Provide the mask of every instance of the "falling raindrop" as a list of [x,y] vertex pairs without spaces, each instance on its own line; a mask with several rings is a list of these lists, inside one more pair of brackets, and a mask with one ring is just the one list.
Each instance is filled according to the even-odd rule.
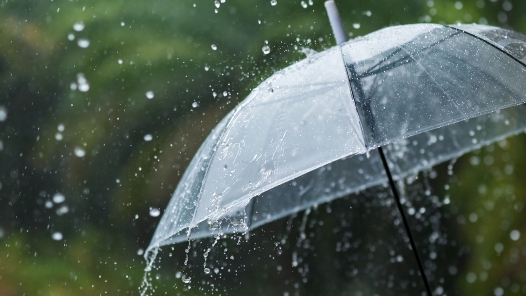
[[153,99],[154,98],[154,94],[153,91],[147,91],[146,93],[146,97],[149,99]]
[[510,233],[510,237],[513,241],[517,241],[520,237],[520,232],[517,230],[512,230]]
[[82,48],[87,48],[89,46],[90,42],[88,39],[82,38],[77,41],[78,46]]
[[58,214],[56,215],[62,216],[60,215],[66,214],[70,211],[69,210],[68,206],[65,205],[61,206],[61,207],[57,209],[56,213]]
[[277,0],[271,0],[270,2],[272,6],[276,6],[277,4]]
[[119,23],[122,25],[120,26],[125,26],[125,23],[123,22]]
[[175,276],[177,279],[181,278],[182,274],[179,270],[178,272],[176,272]]
[[54,203],[61,203],[65,201],[65,196],[61,193],[56,193],[52,198]]
[[186,277],[184,274],[182,277],[182,281],[185,283],[190,283],[191,281],[191,277]]
[[209,71],[210,67],[208,66],[206,66],[204,67],[205,71]]
[[210,269],[208,268],[204,268],[204,272],[205,274],[209,274],[210,273]]
[[123,64],[123,60],[122,59],[118,59],[118,64]]
[[63,139],[63,135],[61,133],[57,133],[55,134],[55,138],[57,141],[61,141]]
[[301,1],[301,6],[306,9],[308,6],[308,5],[305,1]]
[[6,120],[7,118],[7,110],[4,106],[0,106],[0,122],[2,122]]
[[160,210],[157,208],[150,208],[149,215],[150,213],[150,216],[154,217],[158,217],[160,214]]
[[63,239],[63,236],[61,232],[54,232],[52,235],[52,239],[56,241],[59,241]]
[[69,34],[68,35],[68,40],[73,41],[75,39],[75,35],[71,33]]
[[59,124],[57,128],[57,129],[59,132],[63,132],[65,129],[65,128],[64,124]]
[[215,1],[214,3],[216,8],[219,8],[220,6],[220,2],[219,1]]
[[458,0],[455,4],[455,8],[458,10],[462,9],[463,7],[463,3],[459,1]]
[[84,23],[82,22],[78,22],[73,25],[73,29],[78,32],[82,31],[85,27]]
[[361,26],[361,24],[359,23],[353,23],[353,28],[355,29],[359,29]]
[[144,251],[141,247],[139,250],[138,248],[137,255],[139,255],[140,256],[144,254]]
[[214,44],[211,45],[212,50],[215,50],[213,51],[217,50],[217,46]]
[[80,147],[75,147],[74,152],[76,156],[80,158],[84,157],[86,153],[85,150]]
[[144,140],[147,141],[147,142],[152,140],[153,138],[154,137],[150,134],[146,134],[144,137]]
[[87,92],[90,88],[88,82],[83,73],[78,73],[77,75],[77,79],[78,87],[79,91],[83,92]]
[[199,107],[199,104],[198,103],[194,101],[192,104],[192,107],[195,108]]
[[265,55],[269,54],[270,52],[270,47],[267,45],[266,45],[262,47],[262,50]]

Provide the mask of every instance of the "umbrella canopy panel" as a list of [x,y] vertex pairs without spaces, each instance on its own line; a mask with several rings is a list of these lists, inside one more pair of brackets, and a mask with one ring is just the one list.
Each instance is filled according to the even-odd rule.
[[229,114],[207,139],[191,164],[189,170],[183,177],[173,197],[174,201],[170,203],[155,233],[152,245],[165,243],[163,241],[184,229],[193,228],[203,221],[215,221],[222,217],[231,216],[246,207],[252,197],[314,169],[349,155],[366,152],[358,115],[349,90],[348,80],[339,48],[335,47],[322,54],[318,54],[275,74],[252,92],[242,104]]
[[354,97],[362,123],[367,147],[378,147],[414,135],[477,116],[522,103],[526,101],[526,89],[524,65],[490,44],[454,28],[438,25],[416,25],[391,27],[351,41],[341,46],[348,71]]
[[[206,140],[183,177],[155,233],[149,249],[187,239],[186,229],[191,229],[190,239],[211,235],[213,230],[224,233],[255,227],[314,205],[377,185],[386,183],[387,179],[378,154],[371,149],[386,145],[387,158],[395,179],[402,178],[507,136],[526,130],[525,110],[526,94],[525,68],[515,52],[496,45],[500,39],[493,36],[510,32],[492,27],[484,27],[488,40],[480,39],[479,32],[471,28],[460,29],[438,25],[409,25],[385,29],[315,55],[275,74],[253,91],[247,99],[224,119]],[[516,34],[514,40],[526,40],[525,35]]]

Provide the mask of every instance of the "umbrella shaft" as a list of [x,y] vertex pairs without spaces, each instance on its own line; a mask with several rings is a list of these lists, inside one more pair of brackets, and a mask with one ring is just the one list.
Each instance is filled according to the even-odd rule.
[[387,175],[390,187],[394,196],[395,201],[406,229],[406,232],[410,241],[410,244],[417,261],[428,295],[431,296],[433,295],[427,279],[422,261],[417,250],[415,242],[410,229],[408,221],[399,196],[398,191],[396,187],[389,167],[384,153],[382,147],[378,147],[378,151],[381,157],[384,168]]

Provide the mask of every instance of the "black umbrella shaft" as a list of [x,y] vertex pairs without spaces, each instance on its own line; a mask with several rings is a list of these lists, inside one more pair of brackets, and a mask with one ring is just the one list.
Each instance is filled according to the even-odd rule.
[[378,147],[378,151],[381,157],[384,168],[387,175],[390,187],[394,196],[395,201],[398,209],[401,215],[410,243],[413,252],[417,260],[418,266],[424,282],[428,295],[431,296],[433,295],[425,272],[423,263],[421,259],[417,250],[415,242],[410,229],[408,221],[399,196],[398,191],[396,187],[384,153],[382,147]]

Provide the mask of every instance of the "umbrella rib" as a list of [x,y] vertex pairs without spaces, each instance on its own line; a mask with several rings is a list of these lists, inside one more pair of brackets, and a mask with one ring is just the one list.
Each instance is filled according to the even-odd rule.
[[410,229],[409,223],[406,216],[397,190],[389,168],[385,155],[383,151],[382,147],[378,147],[378,151],[381,157],[382,163],[386,173],[392,193],[393,193],[396,204],[401,216],[410,242],[411,248],[417,261],[419,269],[425,285],[428,295],[431,296],[433,295],[426,275],[423,263],[420,257],[416,246],[415,241]]
[[[404,48],[404,44],[402,44],[397,50],[387,57],[375,65],[370,68],[360,75],[360,79],[366,77],[390,70],[398,67],[414,59],[410,53]],[[431,48],[457,35],[460,35],[460,33],[456,32],[446,37],[428,45],[420,49],[419,51],[422,52]],[[407,56],[393,62],[385,65],[381,68],[377,68],[390,58],[394,56],[402,50],[404,50],[407,54]]]

